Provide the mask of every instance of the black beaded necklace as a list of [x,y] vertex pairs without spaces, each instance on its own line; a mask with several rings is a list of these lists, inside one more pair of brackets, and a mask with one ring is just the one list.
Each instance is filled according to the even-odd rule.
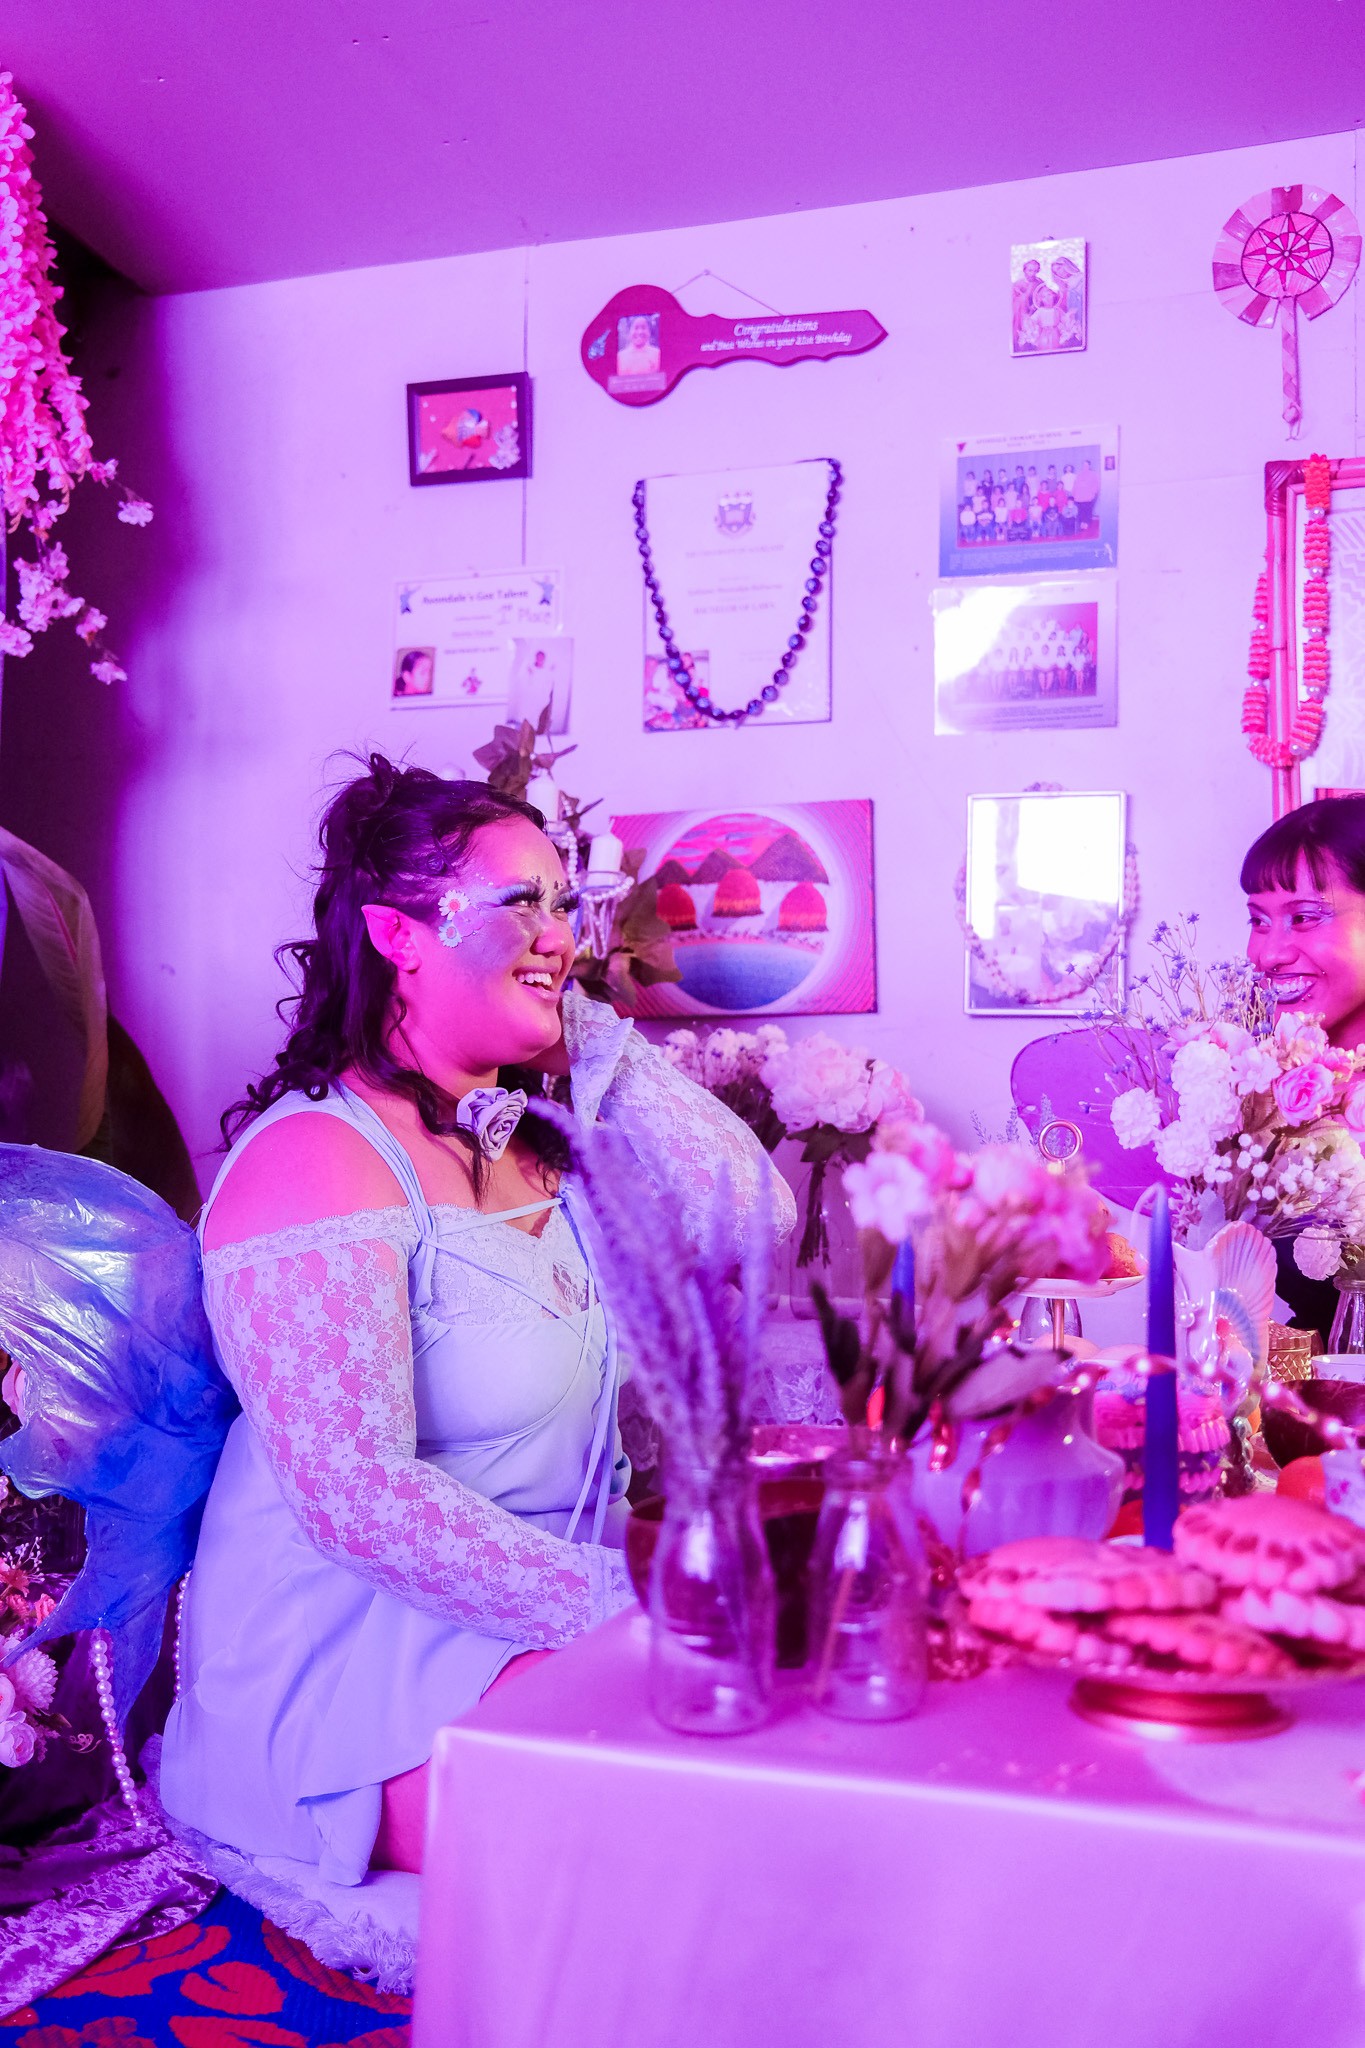
[[774,702],[787,683],[806,640],[830,565],[835,527],[835,510],[841,493],[842,465],[834,458],[826,458],[831,478],[824,515],[819,525],[802,600],[802,610],[770,681],[746,706],[730,711],[713,706],[707,686],[696,681],[675,641],[654,564],[645,513],[646,480],[637,481],[633,494],[635,528],[645,581],[671,677],[697,712],[712,722],[739,724],[762,714],[766,704]]

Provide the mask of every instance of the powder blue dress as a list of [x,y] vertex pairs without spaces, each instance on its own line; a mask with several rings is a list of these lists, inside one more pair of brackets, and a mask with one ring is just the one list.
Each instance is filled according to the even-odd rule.
[[[387,1162],[401,1203],[270,1233],[204,1254],[206,1304],[220,1358],[242,1401],[210,1492],[181,1622],[181,1687],[165,1731],[159,1789],[167,1814],[217,1876],[329,1961],[402,1990],[412,1972],[418,1880],[369,1870],[385,1782],[429,1760],[437,1728],[466,1712],[519,1649],[563,1644],[634,1601],[622,1549],[628,1469],[617,1424],[622,1371],[584,1249],[581,1191],[567,1174],[557,1197],[497,1216],[426,1201],[411,1159],[364,1101],[338,1084],[320,1103],[288,1095],[247,1128],[217,1178],[209,1207],[243,1145],[285,1115],[331,1114],[357,1130]],[[795,1221],[791,1195],[748,1128],[606,1008],[570,991],[563,1005],[576,1115],[616,1126],[635,1153],[643,1187],[690,1237],[724,1232],[737,1259],[759,1198],[783,1237]],[[538,1237],[515,1227],[516,1218],[544,1209],[547,1223]]]

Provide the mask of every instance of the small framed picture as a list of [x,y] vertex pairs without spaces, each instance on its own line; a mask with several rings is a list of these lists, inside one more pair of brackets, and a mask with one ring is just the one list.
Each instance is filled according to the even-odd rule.
[[525,478],[531,475],[531,381],[525,373],[506,374],[407,385],[410,482],[414,486]]

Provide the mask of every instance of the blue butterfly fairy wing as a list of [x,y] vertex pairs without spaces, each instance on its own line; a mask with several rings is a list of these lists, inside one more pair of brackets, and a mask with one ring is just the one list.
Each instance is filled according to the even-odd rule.
[[199,1250],[193,1231],[153,1192],[101,1162],[33,1147],[0,1145],[0,1343],[23,1370],[25,1421],[0,1447],[0,1468],[26,1496],[60,1493],[85,1508],[87,1554],[82,1569],[52,1615],[26,1640],[31,1644],[80,1629],[106,1628],[113,1644],[115,1702],[122,1719],[157,1660],[168,1593],[191,1563],[206,1494],[237,1402],[218,1365],[202,1304]]

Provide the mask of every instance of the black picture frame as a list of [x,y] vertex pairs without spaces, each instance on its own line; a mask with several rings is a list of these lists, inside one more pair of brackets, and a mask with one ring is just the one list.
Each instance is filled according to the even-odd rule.
[[[531,378],[524,372],[410,383],[406,388],[410,485],[415,487],[482,482],[504,482],[531,477],[532,407]],[[470,413],[483,424],[483,433],[459,439],[451,429]],[[509,426],[515,433],[515,459],[506,460],[511,451],[506,436]],[[480,393],[492,401],[487,408],[476,405]],[[433,401],[452,398],[464,404],[437,405]],[[467,450],[469,459],[457,461],[460,450]]]

